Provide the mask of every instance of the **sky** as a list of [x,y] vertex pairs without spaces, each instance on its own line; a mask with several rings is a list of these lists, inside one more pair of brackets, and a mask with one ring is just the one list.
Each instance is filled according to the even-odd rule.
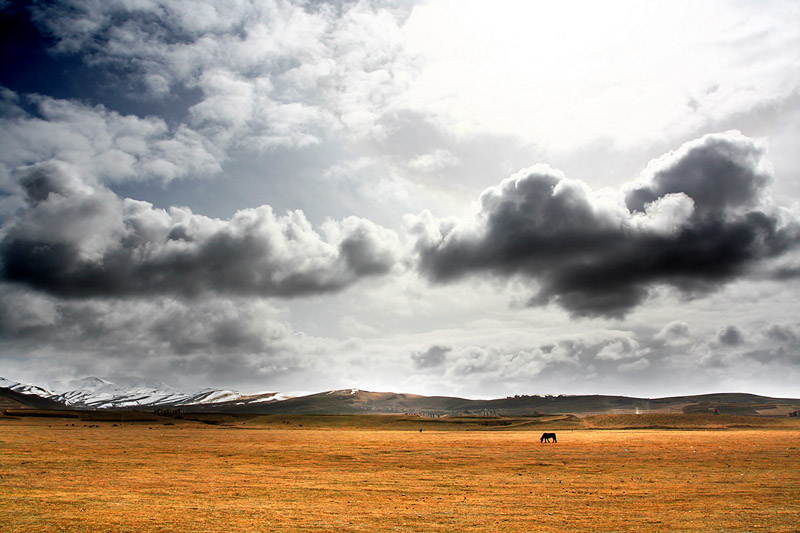
[[184,0],[0,0],[0,377],[36,384],[88,376],[134,376],[187,388],[228,388],[243,391],[313,392],[345,388],[481,398],[525,394],[619,394],[648,397],[717,392],[748,392],[776,396],[800,395],[800,3],[776,1],[579,2]]

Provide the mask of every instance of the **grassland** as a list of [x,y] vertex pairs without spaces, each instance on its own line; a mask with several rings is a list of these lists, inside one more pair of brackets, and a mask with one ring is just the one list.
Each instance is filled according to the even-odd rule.
[[[105,421],[41,417],[0,417],[0,530],[13,532],[46,531],[599,531],[800,531],[798,496],[800,492],[800,426],[796,421],[700,415],[663,415],[633,418],[573,417],[517,418],[501,424],[495,419],[430,420],[407,417],[294,417],[237,417],[208,415],[195,420]],[[539,444],[538,437],[544,428],[558,432],[558,444]],[[658,429],[618,429],[637,426]]]

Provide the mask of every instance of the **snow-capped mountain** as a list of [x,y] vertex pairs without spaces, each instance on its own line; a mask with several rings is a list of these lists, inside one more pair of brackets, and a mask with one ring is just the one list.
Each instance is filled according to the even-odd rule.
[[32,394],[57,401],[71,407],[97,409],[147,407],[182,406],[216,404],[235,401],[244,403],[278,401],[285,398],[278,393],[269,393],[247,396],[231,390],[203,389],[191,392],[182,391],[163,383],[150,381],[139,378],[119,377],[108,379],[92,377],[75,380],[49,382],[46,388],[16,382],[0,377],[0,387],[8,388],[20,393]]

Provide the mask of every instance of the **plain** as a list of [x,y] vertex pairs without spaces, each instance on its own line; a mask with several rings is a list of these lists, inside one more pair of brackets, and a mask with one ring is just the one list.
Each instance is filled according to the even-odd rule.
[[[530,531],[798,531],[800,425],[795,420],[696,415],[563,418],[505,421],[490,418],[446,421],[376,415],[372,416],[262,416],[106,421],[43,417],[0,417],[0,522],[4,531]],[[540,444],[540,429],[558,433],[558,444]]]

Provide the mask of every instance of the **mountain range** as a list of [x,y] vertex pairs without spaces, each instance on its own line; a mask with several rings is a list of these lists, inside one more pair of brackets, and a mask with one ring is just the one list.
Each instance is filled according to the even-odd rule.
[[724,393],[658,398],[643,398],[607,395],[519,395],[499,399],[479,400],[442,396],[431,396],[346,389],[292,397],[273,392],[249,395],[230,390],[204,389],[191,392],[180,391],[171,386],[138,378],[117,378],[113,380],[93,377],[76,380],[48,383],[46,387],[20,383],[0,377],[0,406],[42,409],[125,409],[150,410],[168,408],[192,412],[242,413],[259,414],[376,414],[411,413],[429,416],[464,415],[495,416],[511,416],[566,413],[581,415],[612,413],[718,413],[759,416],[785,416],[800,410],[800,399],[768,397],[743,393]]
[[267,401],[277,401],[285,397],[277,393],[265,393],[254,395],[246,395],[230,390],[204,389],[188,392],[179,390],[169,385],[138,378],[125,377],[110,379],[91,377],[75,380],[49,382],[46,387],[20,383],[0,377],[0,388],[5,388],[18,393],[35,396],[57,402],[64,407],[82,409],[123,409],[192,406],[240,401],[255,403]]

